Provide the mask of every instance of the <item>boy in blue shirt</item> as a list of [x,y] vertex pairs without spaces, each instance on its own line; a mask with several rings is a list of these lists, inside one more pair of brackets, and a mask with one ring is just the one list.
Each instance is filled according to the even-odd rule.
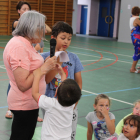
[[[55,52],[60,51],[65,51],[68,55],[70,61],[66,62],[63,63],[58,61],[58,63],[62,66],[64,73],[65,71],[66,77],[67,78],[74,79],[78,84],[81,90],[82,88],[82,79],[81,72],[83,69],[83,67],[77,55],[72,53],[68,51],[67,50],[71,42],[71,40],[73,33],[72,27],[68,24],[64,22],[60,21],[55,24],[52,29],[52,34],[51,38],[57,39],[56,40],[56,45]],[[56,70],[54,70],[52,71],[45,76],[47,77],[46,80],[47,86],[45,95],[49,97],[55,98],[54,97],[56,89],[59,85],[61,80],[61,77]],[[74,108],[73,114],[72,127],[72,132],[71,139],[74,140],[75,140],[76,129],[78,117],[77,102]],[[44,59],[45,60],[49,55],[50,57],[50,52],[46,52],[41,54]]]

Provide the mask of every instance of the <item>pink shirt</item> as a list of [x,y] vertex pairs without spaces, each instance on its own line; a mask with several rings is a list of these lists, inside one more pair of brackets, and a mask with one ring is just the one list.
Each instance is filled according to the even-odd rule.
[[[9,109],[14,110],[31,110],[39,108],[35,100],[33,99],[32,94],[32,88],[24,92],[21,92],[18,88],[16,84],[13,72],[17,67],[22,67],[22,68],[27,70],[31,72],[30,73],[41,66],[44,62],[44,60],[41,55],[37,52],[27,39],[26,39],[23,37],[19,36],[15,36],[8,42],[6,46],[3,54],[3,58],[4,62],[10,82],[11,87],[7,98],[8,104]],[[46,89],[45,76],[40,80],[39,87],[39,93],[44,94]],[[21,74],[22,76],[22,73]]]

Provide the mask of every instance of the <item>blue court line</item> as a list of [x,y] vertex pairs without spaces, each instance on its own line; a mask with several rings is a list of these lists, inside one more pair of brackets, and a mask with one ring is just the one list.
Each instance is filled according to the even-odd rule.
[[[82,97],[91,96],[95,95],[93,94],[90,94],[86,95],[82,95]],[[97,92],[97,94],[98,94],[98,93]]]
[[8,106],[3,106],[1,107],[0,108],[8,108]]
[[[119,90],[107,92],[97,93],[96,94],[105,94],[119,92],[124,91],[128,91],[140,89],[140,87],[136,87],[138,88],[133,88],[129,89]],[[82,95],[82,97],[93,96],[94,94],[89,94],[87,95]],[[8,108],[8,106],[3,106],[1,107],[0,108]]]
[[[136,88],[134,88],[121,90],[112,91],[108,92],[96,93],[97,94],[105,94],[118,92],[124,91],[128,91],[140,89],[140,87]],[[82,95],[82,97],[91,96],[95,95],[93,94],[90,94],[86,95]]]

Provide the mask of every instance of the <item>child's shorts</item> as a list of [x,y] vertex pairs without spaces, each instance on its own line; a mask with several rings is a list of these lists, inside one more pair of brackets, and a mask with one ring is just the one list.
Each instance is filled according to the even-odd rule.
[[134,50],[133,61],[138,61],[140,58],[140,26],[138,26],[134,28],[131,30],[131,39],[134,46]]
[[135,45],[134,50],[135,51],[133,57],[133,61],[138,61],[140,58],[140,46],[136,46]]

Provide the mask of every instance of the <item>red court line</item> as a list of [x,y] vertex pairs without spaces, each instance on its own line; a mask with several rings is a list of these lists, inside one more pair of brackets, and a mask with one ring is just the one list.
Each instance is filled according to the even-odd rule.
[[0,75],[1,76],[3,76],[3,74],[7,74],[7,72],[0,72],[2,75]]
[[[99,57],[101,58],[96,61],[92,63],[85,65],[83,65],[83,67],[91,65],[100,61],[103,57],[103,56],[100,52],[93,50],[98,53],[99,53],[101,57]],[[91,50],[93,49],[88,49]]]
[[2,47],[0,46],[1,49],[4,49],[6,47]]
[[110,66],[114,64],[118,61],[118,56],[116,54],[112,53],[114,56],[115,54],[116,60],[112,63],[110,64],[103,67],[102,67],[95,69],[85,71],[81,71],[83,72],[81,73],[86,72],[97,70],[105,68]]
[[[106,67],[113,65],[115,63],[118,61],[118,56],[116,54],[113,53],[102,49],[101,50],[108,52],[116,56],[116,60],[112,63],[103,67],[101,67],[96,69],[88,70],[87,71],[82,71],[82,72],[94,71],[94,70],[98,70],[98,69],[106,68]],[[102,58],[103,58],[103,55],[100,52],[93,50],[101,55],[100,59],[94,62],[86,65],[83,65],[83,66],[88,66],[88,65],[91,65],[97,63],[98,62],[101,61]],[[93,48],[101,49],[96,47],[93,47]],[[0,80],[1,81],[1,80],[7,80],[7,79],[2,79]],[[92,44],[92,45],[98,45],[98,44]],[[112,47],[112,46],[106,46],[106,47]],[[4,49],[5,47],[0,47],[1,48]],[[86,44],[91,44],[91,43],[86,43]],[[100,46],[105,46],[105,45],[100,45]],[[78,42],[78,41],[75,41],[75,42]],[[89,47],[92,47],[92,46],[89,46]],[[114,47],[117,48],[117,47]],[[89,49],[92,50],[92,49]],[[9,80],[9,79],[8,80]]]
[[[109,51],[104,50],[99,48],[96,49],[102,50],[108,52],[112,54],[116,57],[116,60],[112,63],[108,65],[98,68],[90,70],[85,71],[81,71],[83,72],[81,73],[86,72],[92,71],[105,68],[110,66],[114,64],[118,61],[118,56],[115,54]],[[102,58],[103,56],[100,52],[100,54],[102,57],[98,60],[95,62],[96,63],[100,61]],[[88,65],[87,63],[86,67]],[[91,47],[90,45],[89,47]],[[83,46],[82,48],[84,48]],[[91,48],[90,50],[92,50]],[[93,51],[95,51],[94,49]],[[78,47],[79,47],[79,46],[78,45]],[[80,47],[81,49],[81,46]],[[87,49],[87,48],[86,47],[86,49]],[[93,64],[94,64],[95,63],[93,63]],[[90,64],[89,63],[89,65],[90,65]]]

